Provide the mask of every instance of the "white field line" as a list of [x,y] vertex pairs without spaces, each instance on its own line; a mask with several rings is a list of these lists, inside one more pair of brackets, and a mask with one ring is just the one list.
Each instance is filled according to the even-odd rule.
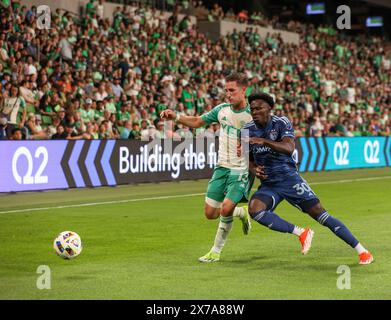
[[374,177],[366,178],[348,179],[342,180],[330,181],[316,182],[308,183],[311,185],[320,185],[327,184],[346,183],[354,182],[365,181],[380,180],[387,179],[391,179],[391,176],[385,176],[381,177]]
[[[201,196],[205,195],[205,193],[193,193],[189,194],[179,195],[161,196],[144,198],[129,199],[98,202],[86,203],[67,205],[47,207],[41,207],[21,209],[12,210],[4,211],[0,211],[0,214],[15,213],[29,212],[38,211],[60,209],[71,208],[86,207],[91,206],[106,205],[115,204],[136,202],[147,201],[160,200],[180,198],[186,197]],[[310,186],[316,185],[333,184],[345,183],[365,181],[381,180],[386,179],[391,179],[391,176],[386,176],[382,177],[360,178],[354,179],[350,179],[330,181],[316,182],[310,183]]]

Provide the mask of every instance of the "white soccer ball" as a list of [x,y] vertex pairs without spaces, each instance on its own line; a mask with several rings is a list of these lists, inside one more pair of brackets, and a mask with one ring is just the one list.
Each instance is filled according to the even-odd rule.
[[76,233],[72,231],[64,231],[59,234],[54,240],[53,246],[56,252],[61,258],[66,259],[72,259],[76,257],[81,254],[82,248],[82,242],[80,236]]

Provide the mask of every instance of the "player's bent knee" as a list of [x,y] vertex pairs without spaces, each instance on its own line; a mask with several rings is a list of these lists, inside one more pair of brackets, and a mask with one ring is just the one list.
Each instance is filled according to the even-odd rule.
[[219,217],[220,213],[220,211],[221,203],[209,198],[206,198],[204,210],[205,215],[207,219],[215,219]]
[[210,210],[203,212],[205,213],[205,217],[209,220],[213,220],[218,218],[219,217],[219,213],[218,210],[214,209],[216,210]]
[[222,206],[220,211],[220,215],[225,217],[230,216],[232,215],[234,210],[235,210],[236,205],[237,204],[229,200],[225,200],[222,204]]
[[318,217],[326,211],[318,200],[308,204],[307,207],[303,208],[302,207],[303,212],[304,212],[310,215],[313,219],[317,220]]
[[220,209],[209,207],[205,206],[205,210],[204,211],[206,219],[212,220],[217,219],[220,215]]
[[254,218],[257,214],[258,212],[266,210],[267,206],[264,202],[259,199],[255,198],[252,198],[249,205],[249,213],[252,218]]
[[206,218],[212,220],[218,218],[220,214],[220,210],[219,208],[215,208],[205,205],[204,213]]

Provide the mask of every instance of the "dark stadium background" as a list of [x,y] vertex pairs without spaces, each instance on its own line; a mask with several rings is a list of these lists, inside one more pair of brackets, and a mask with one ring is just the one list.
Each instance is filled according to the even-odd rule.
[[[235,12],[239,12],[244,9],[250,11],[260,11],[269,16],[278,15],[281,22],[287,22],[292,19],[295,19],[309,23],[320,24],[329,24],[333,25],[339,16],[336,12],[338,5],[348,5],[351,9],[351,19],[352,27],[351,31],[343,30],[352,34],[363,33],[372,33],[386,35],[389,37],[391,29],[391,2],[386,0],[360,1],[348,0],[344,1],[328,0],[324,1],[316,0],[312,1],[282,0],[256,0],[252,1],[230,0],[219,0],[215,1],[205,1],[205,5],[210,9],[214,2],[219,4],[226,10],[233,8]],[[307,15],[305,11],[305,7],[307,3],[313,3],[316,2],[325,2],[326,6],[326,15]],[[384,28],[367,28],[365,25],[365,19],[369,16],[376,16],[379,15],[383,16]]]
[[[281,22],[287,22],[291,19],[316,24],[334,24],[338,17],[336,10],[339,5],[348,5],[351,9],[352,17],[352,30],[346,31],[353,34],[362,33],[387,35],[389,37],[391,30],[391,2],[387,0],[369,0],[365,1],[359,0],[347,0],[343,1],[339,0],[305,0],[254,0],[250,1],[234,0],[217,0],[213,1],[204,1],[204,5],[211,10],[214,3],[218,3],[226,11],[231,8],[237,13],[243,10],[254,11],[261,11],[268,16],[278,15]],[[326,15],[307,15],[305,12],[305,6],[309,3],[318,3],[323,1],[326,5]],[[376,16],[379,15],[383,16],[384,28],[369,28],[365,27],[365,19],[369,16]],[[135,2],[148,3],[158,8],[163,8],[167,5],[165,0],[124,0],[112,1],[109,2],[124,3],[133,3]]]

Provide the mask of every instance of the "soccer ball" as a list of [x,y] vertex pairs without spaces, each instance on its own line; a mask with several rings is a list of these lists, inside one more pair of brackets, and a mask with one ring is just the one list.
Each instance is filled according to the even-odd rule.
[[72,259],[76,257],[81,253],[82,249],[82,244],[80,236],[76,233],[72,231],[64,231],[59,234],[54,240],[53,246],[56,252],[61,258],[66,259]]

